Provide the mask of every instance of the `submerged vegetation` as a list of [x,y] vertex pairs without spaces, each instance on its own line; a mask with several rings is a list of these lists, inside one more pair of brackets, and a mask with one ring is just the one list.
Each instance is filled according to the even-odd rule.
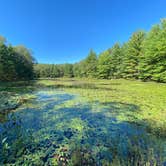
[[[32,84],[30,84],[27,82],[20,82],[14,83],[7,82],[9,83],[1,83],[0,86],[0,112],[1,114],[5,114],[11,110],[13,110],[17,108],[21,105],[29,100],[34,98],[35,96],[31,94],[25,94],[26,91],[32,89]],[[24,84],[24,87],[23,89],[22,87]],[[27,84],[27,87],[25,87],[26,86]]]
[[21,96],[25,97],[29,97],[29,99],[13,111],[0,114],[1,119],[0,128],[0,164],[5,165],[57,165],[93,165],[102,166],[109,165],[121,166],[132,165],[161,165],[165,164],[166,158],[166,127],[165,114],[166,88],[165,84],[161,84],[152,82],[144,83],[139,81],[115,80],[76,79],[56,79],[54,80],[40,80],[32,81],[28,83],[24,82],[9,83],[0,85],[1,90],[10,93],[16,93]]
[[[119,119],[145,126],[149,130],[154,133],[160,136],[166,136],[166,114],[165,110],[166,106],[166,85],[164,84],[155,83],[151,82],[145,83],[138,81],[120,80],[122,79],[116,80],[109,80],[81,79],[58,79],[54,80],[41,80],[36,83],[40,85],[45,85],[49,87],[54,86],[63,88],[66,92],[79,93],[80,95],[85,97],[88,102],[99,102],[109,106],[116,114],[115,110],[119,108],[122,103],[123,106],[123,103],[128,104],[128,103],[133,105],[133,109],[127,108],[118,112],[118,119]],[[112,104],[118,102],[119,106],[111,108]]]

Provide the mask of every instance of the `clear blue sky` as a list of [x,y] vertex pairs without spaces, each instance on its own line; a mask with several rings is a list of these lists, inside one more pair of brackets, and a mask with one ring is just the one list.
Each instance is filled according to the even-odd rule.
[[98,53],[112,46],[116,41],[122,42],[126,41],[133,32],[139,29],[149,30],[152,25],[159,22],[161,18],[166,17],[166,0],[0,0],[0,35],[5,36],[9,42],[14,45],[23,44],[33,50],[35,58],[41,63],[63,63],[68,62],[70,63],[78,61],[86,56],[91,48],[92,48]]

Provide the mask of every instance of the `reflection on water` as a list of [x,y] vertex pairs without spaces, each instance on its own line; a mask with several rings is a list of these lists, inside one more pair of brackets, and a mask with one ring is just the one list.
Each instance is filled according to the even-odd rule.
[[166,148],[165,146],[166,140],[157,138],[145,132],[143,128],[129,123],[117,120],[116,116],[121,112],[128,110],[133,111],[137,110],[137,106],[131,104],[117,103],[89,103],[84,101],[77,96],[72,94],[67,94],[59,90],[48,89],[42,90],[35,91],[36,99],[25,104],[14,112],[12,112],[6,115],[0,115],[0,164],[5,165],[9,164],[16,165],[94,165],[130,165],[164,165],[164,161],[166,161]]

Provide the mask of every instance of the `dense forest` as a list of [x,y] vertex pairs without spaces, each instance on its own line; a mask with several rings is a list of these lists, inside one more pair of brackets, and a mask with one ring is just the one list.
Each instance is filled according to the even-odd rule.
[[7,45],[6,42],[5,38],[1,37],[0,38],[0,81],[5,81],[22,80],[33,79],[34,76],[33,65],[35,61],[31,54],[31,51],[22,45],[16,46]]
[[91,49],[87,57],[83,60],[77,63],[73,64],[62,64],[58,65],[52,64],[37,64],[31,54],[29,50],[23,46],[15,46],[15,47],[6,44],[5,40],[1,36],[0,43],[0,80],[6,81],[15,80],[29,79],[36,78],[45,78],[68,77],[84,77],[95,78],[110,79],[115,78],[136,79],[140,79],[144,81],[148,81],[150,80],[160,82],[166,82],[166,19],[164,19],[158,24],[153,26],[149,32],[139,31],[134,32],[127,42],[122,44],[116,43],[113,47],[106,50],[98,55]]

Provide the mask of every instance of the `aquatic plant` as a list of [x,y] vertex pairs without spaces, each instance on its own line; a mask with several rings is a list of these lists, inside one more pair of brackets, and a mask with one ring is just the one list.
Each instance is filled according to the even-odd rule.
[[[95,165],[99,166],[104,165],[149,165],[147,164],[161,165],[166,161],[165,154],[165,141],[164,137],[156,136],[151,132],[147,132],[146,124],[139,125],[138,121],[140,117],[141,108],[137,105],[129,102],[108,101],[108,96],[99,101],[98,91],[95,91],[90,89],[68,88],[57,89],[56,87],[37,87],[34,91],[27,91],[24,96],[31,94],[34,96],[33,100],[29,100],[14,111],[4,115],[0,124],[0,164],[5,165],[38,165],[42,166],[47,165],[79,165],[80,163],[83,165]],[[108,90],[103,94],[109,95]],[[88,92],[90,98],[85,96]]]

